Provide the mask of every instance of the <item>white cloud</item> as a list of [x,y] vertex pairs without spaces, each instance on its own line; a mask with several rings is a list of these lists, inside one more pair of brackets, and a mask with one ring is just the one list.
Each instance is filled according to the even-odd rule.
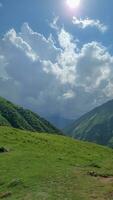
[[73,36],[67,32],[62,28],[58,34],[58,38],[60,46],[64,49],[68,49],[73,51],[76,47],[76,45],[73,41],[75,40],[73,40]]
[[25,42],[29,44],[29,45],[33,50],[40,58],[40,59],[44,60],[48,60],[49,57],[49,60],[54,61],[59,53],[60,53],[60,49],[56,48],[56,47],[50,38],[50,36],[47,40],[44,36],[37,32],[35,32],[31,29],[27,23],[24,23],[21,29],[21,33],[19,35]]
[[[108,80],[110,77],[113,65],[113,58],[107,51],[105,47],[100,44],[96,42],[92,42],[92,43],[85,44],[82,48],[78,56],[77,68],[77,72],[78,78],[77,83],[85,88],[85,90],[90,91],[88,92],[93,92],[94,90],[99,88],[101,84],[104,80]],[[82,78],[83,77],[85,78]]]
[[113,97],[113,92],[111,92],[113,87],[113,56],[109,54],[106,48],[97,42],[93,42],[83,45],[79,50],[76,43],[76,42],[71,34],[67,32],[63,27],[56,32],[58,38],[59,48],[55,46],[54,40],[52,35],[47,39],[41,34],[32,30],[26,22],[22,27],[21,32],[17,33],[14,29],[9,30],[0,41],[0,95],[5,97],[17,103],[28,107],[44,115],[59,115],[65,118],[74,118],[82,114],[97,105]]
[[18,36],[17,35],[14,29],[11,29],[8,33],[7,31],[7,35],[6,33],[4,40],[5,39],[7,43],[9,39],[9,43],[10,41],[12,45],[13,45],[24,52],[25,54],[26,52],[26,54],[30,59],[34,61],[37,60],[38,60],[38,55],[33,51],[31,47],[28,43],[24,41],[22,37]]
[[88,18],[83,19],[79,18],[78,18],[74,16],[72,22],[73,24],[78,26],[83,29],[84,29],[88,27],[94,27],[98,29],[99,31],[103,33],[107,31],[108,27],[104,24],[102,23],[98,20],[96,20]]
[[51,28],[58,31],[59,30],[58,23],[57,25],[59,18],[59,16],[57,16],[57,18],[56,16],[50,24],[49,24]]
[[71,90],[69,91],[67,91],[67,92],[63,94],[64,99],[71,99],[75,97],[75,93]]

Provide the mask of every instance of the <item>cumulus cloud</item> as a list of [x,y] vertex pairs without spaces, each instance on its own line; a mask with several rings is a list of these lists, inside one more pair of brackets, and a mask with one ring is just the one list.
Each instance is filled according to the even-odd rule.
[[84,29],[88,27],[92,27],[93,28],[94,27],[98,29],[99,31],[103,33],[107,31],[108,27],[104,24],[99,21],[101,20],[96,20],[88,18],[83,19],[79,18],[78,18],[74,16],[72,22],[75,26],[76,25],[81,28]]
[[27,107],[45,116],[58,115],[65,118],[75,118],[94,107],[113,97],[113,57],[104,46],[97,42],[93,42],[85,44],[79,49],[73,36],[63,28],[56,31],[59,47],[55,45],[52,34],[49,38],[45,38],[42,34],[33,31],[27,23],[22,26],[20,34],[13,29],[9,30],[0,41],[0,95],[5,97],[17,103]]
[[[113,58],[107,51],[105,47],[100,44],[96,42],[92,42],[92,43],[85,44],[82,48],[81,51],[78,56],[77,68],[77,72],[78,78],[77,82],[79,82],[79,85],[82,85],[86,91],[93,92],[93,90],[98,89],[102,82],[104,81],[108,81],[108,78],[110,78],[110,74],[112,70],[113,64]],[[82,78],[83,77],[85,78]]]

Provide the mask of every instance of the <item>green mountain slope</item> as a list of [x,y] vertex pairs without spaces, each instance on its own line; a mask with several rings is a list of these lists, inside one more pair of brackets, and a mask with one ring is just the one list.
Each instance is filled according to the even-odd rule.
[[111,147],[113,147],[113,100],[110,101],[98,107],[86,114],[76,121],[71,125],[69,127],[65,128],[64,132],[68,135],[69,135],[77,139],[93,142],[103,145],[107,145]]
[[8,126],[25,130],[35,131],[42,132],[48,132],[60,134],[60,131],[52,125],[47,121],[36,114],[29,110],[24,109],[21,107],[17,106],[12,103],[1,97],[0,98],[0,126]]
[[6,127],[0,127],[0,199],[15,200],[59,200],[57,199],[64,200],[113,200],[113,150],[108,148],[86,142],[77,141],[67,137],[50,134],[37,134],[17,129],[14,129]]

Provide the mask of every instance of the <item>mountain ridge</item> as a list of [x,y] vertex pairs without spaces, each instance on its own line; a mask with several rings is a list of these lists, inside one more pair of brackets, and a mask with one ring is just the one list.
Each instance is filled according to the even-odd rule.
[[49,122],[43,118],[41,117],[37,114],[33,112],[28,109],[24,109],[24,108],[14,104],[11,102],[2,97],[0,97],[0,126],[8,126],[25,130],[33,131],[44,132],[59,134],[61,134],[61,131],[59,130]]
[[64,131],[66,134],[77,139],[86,141],[93,142],[103,145],[107,145],[108,146],[113,147],[113,100],[111,100],[95,108],[82,116],[71,125],[65,128]]

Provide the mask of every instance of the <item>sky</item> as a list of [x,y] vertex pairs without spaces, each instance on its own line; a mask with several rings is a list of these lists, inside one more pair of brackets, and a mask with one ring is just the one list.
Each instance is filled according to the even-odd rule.
[[14,102],[15,103],[30,109],[47,118],[56,116],[60,118],[71,120],[72,119],[76,119],[93,108],[113,98],[113,14],[112,10],[113,6],[113,1],[99,0],[38,0],[0,0],[0,95]]

